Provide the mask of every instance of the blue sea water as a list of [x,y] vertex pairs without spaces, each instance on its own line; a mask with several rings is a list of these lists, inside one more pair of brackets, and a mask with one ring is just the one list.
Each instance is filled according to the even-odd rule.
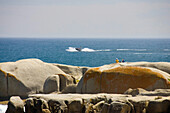
[[[124,59],[128,62],[144,61],[153,62],[170,62],[170,39],[68,39],[70,38],[58,39],[28,38],[0,38],[0,62],[7,62],[21,60],[19,59],[37,58],[45,62],[52,63],[56,63],[72,65],[79,66],[88,66],[93,67],[100,66],[106,64],[115,63],[115,59],[119,57],[119,60]],[[80,47],[82,48],[82,52],[75,51],[75,47]]]

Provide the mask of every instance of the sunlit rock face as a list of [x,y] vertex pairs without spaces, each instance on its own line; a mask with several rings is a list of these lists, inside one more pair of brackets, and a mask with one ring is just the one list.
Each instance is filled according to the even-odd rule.
[[170,88],[170,76],[169,74],[165,72],[155,68],[134,66],[117,64],[113,64],[115,65],[109,65],[103,66],[96,68],[89,69],[85,74],[80,82],[77,87],[77,92],[80,93],[123,93],[129,88],[142,88],[148,90],[160,89]]
[[56,74],[65,74],[62,70],[55,66],[51,64],[40,61],[42,60],[36,59],[24,59],[14,62],[10,62],[0,63],[0,93],[0,97],[9,97],[13,95],[18,95],[22,97],[28,96],[28,94],[38,93],[42,93],[43,91],[43,86],[46,79],[50,76]]

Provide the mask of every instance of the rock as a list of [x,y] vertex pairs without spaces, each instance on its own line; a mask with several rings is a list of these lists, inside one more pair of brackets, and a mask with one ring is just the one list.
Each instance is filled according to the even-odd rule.
[[49,109],[44,109],[43,108],[42,113],[51,113]]
[[[131,95],[119,94],[110,94],[100,93],[98,94],[36,94],[30,95],[30,98],[33,98],[33,100],[37,100],[35,102],[42,99],[47,101],[48,103],[49,108],[50,112],[55,113],[55,112],[60,113],[60,112],[65,113],[76,113],[74,112],[82,113],[80,112],[87,113],[110,113],[114,112],[123,113],[148,113],[152,112],[152,111],[156,113],[159,112],[168,113],[169,107],[170,96],[161,96],[163,97],[155,96],[149,96],[137,95],[133,97]],[[41,108],[37,106],[36,109]],[[147,92],[151,92],[153,91],[149,91]],[[48,107],[44,108],[45,109]]]
[[169,78],[170,80],[170,75],[167,73],[157,69],[140,67],[124,66],[119,66],[119,63],[118,65],[113,67],[109,67],[109,68],[105,66],[96,68],[89,69],[85,74],[80,82],[77,87],[78,91],[76,92],[87,93],[123,93],[129,88],[142,88],[146,90],[150,90],[170,88],[170,83]]
[[113,108],[114,110],[114,108],[111,107],[115,107],[115,110],[113,111],[116,112],[127,112],[128,113],[129,112],[134,113],[135,112],[133,104],[130,102],[129,101],[127,98],[128,97],[130,97],[132,96],[127,96],[126,98],[125,96],[122,96],[118,97],[114,97],[110,98],[108,102],[111,106],[110,107],[110,112],[111,112]]
[[137,95],[139,96],[131,97],[127,97],[127,99],[134,107],[135,112],[140,113],[151,113],[149,112],[154,113],[167,113],[169,112],[170,102],[169,104],[170,98],[170,96],[166,97],[161,97],[161,98],[157,96],[147,96]]
[[24,113],[24,103],[19,96],[12,96],[9,101],[8,103],[8,107],[6,113]]
[[64,101],[59,99],[60,100],[53,99],[49,99],[48,101],[49,109],[51,113],[67,113],[68,111],[67,104],[66,106],[65,101],[68,101],[66,100]]
[[85,113],[95,113],[97,112],[94,112],[93,105],[92,103],[88,103],[84,104],[85,106]]
[[34,105],[36,109],[36,113],[42,113],[42,111],[45,111],[43,110],[48,109],[48,105],[46,101],[43,99],[35,99],[34,101]]
[[145,98],[138,96],[140,97],[129,97],[128,100],[133,106],[133,108],[135,112],[136,113],[146,113],[146,109],[148,105],[149,99],[153,99],[155,98],[151,98],[143,97]]
[[84,113],[83,110],[84,105],[82,104],[82,100],[80,99],[75,99],[77,100],[72,100],[72,101],[68,103],[68,113]]
[[61,70],[67,74],[74,76],[76,80],[80,80],[81,78],[88,69],[90,69],[90,67],[83,67],[75,66],[60,64],[53,64],[56,66],[61,69]]
[[[46,80],[43,88],[44,88],[44,93],[60,92],[60,91],[63,91],[63,93],[65,92],[66,93],[66,92],[69,92],[70,89],[70,92],[76,92],[76,85],[74,86],[73,85],[76,84],[75,78],[74,77],[67,74],[58,74],[58,75],[52,75],[48,77],[47,80]],[[67,89],[66,88],[68,85],[69,87]],[[69,86],[69,85],[72,85],[72,86]],[[71,90],[73,90],[71,91]],[[65,90],[64,89],[65,89]],[[64,91],[63,90],[64,90]],[[75,90],[75,91],[74,90]]]
[[96,94],[96,97],[90,99],[90,104],[91,102],[94,106],[95,105],[102,101],[107,101],[107,100],[106,96],[102,95],[97,96]]
[[82,77],[78,83],[76,90],[76,93],[81,93],[82,91],[82,89],[84,77],[83,75]]
[[58,75],[53,75],[49,76],[46,80],[44,84],[43,91],[45,93],[50,93],[55,91],[59,92],[60,90],[59,91],[60,87],[60,80]]
[[67,74],[58,74],[58,75],[60,79],[60,91],[61,91],[66,87],[71,84],[76,84],[75,78],[74,77]]
[[170,89],[156,89],[153,91],[145,92],[141,92],[140,95],[149,96],[170,96]]
[[101,101],[99,102],[93,106],[93,109],[97,112],[103,111],[102,110],[102,108],[105,102],[106,101]]
[[95,93],[100,93],[101,91],[100,92],[101,88],[100,81],[101,75],[100,77],[101,71],[100,73],[99,68],[92,68],[94,69],[89,69],[85,74],[83,77],[84,78],[80,78],[83,80],[80,80],[80,82],[77,87],[79,90],[80,91],[82,91],[79,93],[92,93],[90,94]]
[[111,104],[105,103],[102,108],[101,113],[109,113],[109,109],[110,105]]
[[147,113],[152,113],[150,112],[155,113],[170,113],[170,98],[168,99],[162,99],[154,100],[150,101],[146,110]]
[[22,97],[27,97],[29,93],[30,94],[37,93],[42,93],[43,91],[43,86],[45,81],[50,75],[59,74],[65,74],[62,70],[55,66],[51,64],[42,62],[41,60],[35,59],[24,59],[14,62],[12,62],[0,63],[0,93],[1,91],[0,96],[1,98],[5,97],[9,97],[13,95],[18,95]]
[[50,112],[49,109],[47,102],[43,99],[29,98],[28,98],[25,103],[27,103],[25,105],[25,109],[26,113],[34,113],[32,112],[38,113],[42,113],[42,112],[46,113]]
[[153,91],[147,91],[141,88],[133,89],[129,88],[127,91],[126,90],[124,94],[129,94],[133,96],[139,95],[146,96],[170,96],[170,89],[156,89]]
[[[107,98],[109,99],[113,97],[117,98],[122,97],[128,97],[127,95],[115,94],[97,94],[93,95],[89,94],[34,94],[29,96],[31,97],[29,98],[34,98],[43,99],[47,101],[49,106],[49,110],[52,112],[70,112],[84,112],[88,113],[88,111],[91,112],[99,110],[102,105],[100,102],[103,101],[107,102],[106,99]],[[81,103],[81,107],[77,107],[75,106],[80,106]],[[77,108],[79,109],[74,109]]]
[[141,88],[133,89],[129,88],[128,90],[123,93],[125,94],[129,94],[133,96],[135,96],[142,93],[143,92],[147,92],[147,91]]
[[[126,64],[125,62],[126,67],[127,66],[134,66],[147,67],[155,68],[161,70],[170,74],[170,63],[168,62],[133,62],[129,63]],[[123,63],[120,64],[125,65]]]
[[25,102],[25,109],[26,113],[29,113],[36,112],[36,107],[34,105],[34,99],[32,98],[28,98]]
[[131,109],[131,108],[128,104],[120,102],[112,102],[109,107],[107,113],[130,113]]
[[76,89],[77,85],[76,84],[73,84],[69,85],[62,90],[61,93],[65,94],[70,93],[76,93]]

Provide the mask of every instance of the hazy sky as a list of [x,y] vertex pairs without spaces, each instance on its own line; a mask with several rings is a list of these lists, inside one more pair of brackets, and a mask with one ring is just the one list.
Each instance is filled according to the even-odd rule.
[[69,37],[82,38],[88,37],[127,38],[170,38],[170,0],[0,0],[0,37]]

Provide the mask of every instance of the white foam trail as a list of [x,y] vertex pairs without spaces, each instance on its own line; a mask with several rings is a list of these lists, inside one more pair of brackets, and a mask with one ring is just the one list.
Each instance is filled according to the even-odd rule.
[[95,52],[96,50],[88,48],[84,48],[80,51],[87,52]]
[[117,51],[127,51],[131,49],[129,49],[117,49]]
[[[110,49],[106,49],[96,50],[88,48],[84,48],[80,51],[83,52],[94,52],[107,51],[112,51]],[[68,47],[70,48],[66,49],[66,51],[71,52],[79,52],[74,48],[76,47]]]
[[95,50],[98,51],[111,51],[111,49],[104,49],[102,50]]
[[153,54],[151,53],[132,53],[135,54]]
[[117,49],[117,51],[146,51],[146,49]]
[[0,105],[0,113],[5,113],[5,112],[7,109],[7,105]]
[[164,51],[170,51],[170,49],[164,49]]

